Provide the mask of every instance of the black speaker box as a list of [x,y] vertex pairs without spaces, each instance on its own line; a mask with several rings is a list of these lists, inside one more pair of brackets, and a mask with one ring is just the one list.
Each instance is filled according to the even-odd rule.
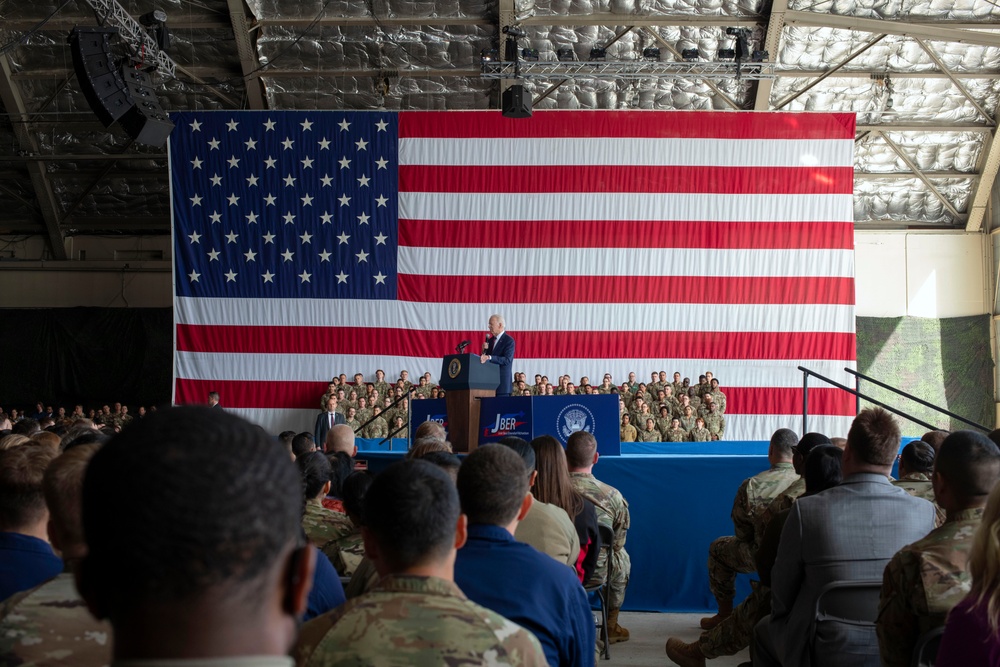
[[163,146],[174,127],[167,114],[160,105],[156,96],[151,77],[147,73],[125,65],[121,70],[121,75],[125,83],[133,105],[120,119],[120,124],[137,143],[153,146]]
[[526,92],[523,85],[516,84],[508,87],[502,94],[501,102],[502,114],[504,117],[515,118],[527,118],[532,116],[532,102],[530,93]]
[[127,87],[115,63],[111,48],[111,41],[118,33],[117,28],[97,27],[75,28],[70,35],[70,42],[74,69],[88,103],[104,126],[108,127],[124,115],[132,106]]

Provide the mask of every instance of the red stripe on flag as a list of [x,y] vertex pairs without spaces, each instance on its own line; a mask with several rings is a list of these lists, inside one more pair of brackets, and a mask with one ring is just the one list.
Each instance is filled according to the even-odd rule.
[[[514,334],[518,359],[642,359],[655,352],[657,358],[694,359],[770,359],[855,360],[855,336],[849,333],[809,332],[716,332],[546,331],[521,331]],[[481,344],[483,333],[479,331],[429,331],[382,328],[177,325],[177,350],[193,352],[255,354],[371,355],[377,357],[425,357],[436,353],[447,354],[463,339],[474,340],[473,349]]]
[[[208,391],[220,392],[222,407],[261,409],[271,408],[284,409],[314,409],[326,388],[326,382],[283,382],[195,380],[178,378],[175,384],[175,401],[179,404],[206,402]],[[726,387],[722,389],[727,397],[727,416],[739,414],[799,414],[802,407],[802,388],[766,388]],[[809,390],[809,415],[850,416],[854,414],[853,397],[835,388],[814,388]]]
[[538,111],[529,120],[504,118],[495,111],[407,112],[399,113],[399,138],[527,138],[550,137],[556,138],[623,137],[651,138],[750,139],[788,140],[793,139],[855,139],[855,115],[827,113],[803,114],[779,113],[685,112],[599,111]]
[[400,246],[424,247],[559,248],[604,248],[619,247],[625,238],[629,247],[640,248],[775,249],[852,249],[854,245],[854,222],[760,222],[756,223],[703,221],[589,221],[567,220],[552,221],[434,220],[399,219]]
[[436,276],[400,273],[398,277],[398,299],[405,301],[440,303],[455,302],[476,303],[487,294],[494,303],[614,303],[621,302],[659,304],[676,303],[753,304],[828,304],[853,305],[855,298],[854,278],[786,277],[697,277],[675,276]]
[[401,166],[399,170],[399,192],[504,193],[648,193],[763,194],[852,194],[854,185],[854,171],[852,167],[772,167],[589,165],[504,166]]

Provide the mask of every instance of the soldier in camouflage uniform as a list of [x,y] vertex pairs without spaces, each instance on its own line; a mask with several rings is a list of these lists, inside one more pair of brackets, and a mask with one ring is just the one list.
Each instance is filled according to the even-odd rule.
[[945,511],[937,504],[930,476],[933,472],[935,451],[929,444],[921,441],[912,441],[903,448],[899,460],[899,479],[891,483],[901,488],[911,495],[925,499],[935,504],[936,516],[936,526],[941,526],[946,518]]
[[418,385],[414,393],[419,396],[426,398],[430,398],[431,391],[433,388],[428,382],[425,377],[421,376],[418,380]]
[[661,434],[656,428],[654,418],[650,417],[645,419],[645,428],[639,434],[639,441],[644,442],[661,442]]
[[681,426],[679,418],[675,417],[671,421],[671,426],[665,435],[664,441],[669,442],[683,442],[688,440],[689,436],[688,432]]
[[389,384],[385,380],[385,374],[383,370],[380,369],[376,371],[376,379],[373,385],[374,390],[378,391],[379,395],[383,397],[389,395],[390,388]]
[[[629,640],[629,631],[618,624],[619,614],[629,580],[631,563],[625,545],[630,522],[628,503],[617,489],[596,479],[592,473],[592,468],[598,460],[595,437],[591,434],[581,430],[571,435],[567,443],[566,453],[572,484],[577,491],[595,505],[599,524],[612,528],[614,535],[610,565],[612,574],[608,603],[608,633],[610,644]],[[607,559],[602,551],[593,576],[595,581],[604,581],[607,575]]]
[[680,424],[689,434],[695,427],[696,417],[693,406],[689,405],[685,406],[683,415],[680,418]]
[[362,437],[371,439],[378,438],[378,439],[385,438],[388,434],[388,425],[386,421],[382,416],[382,412],[380,407],[376,406],[373,409],[372,416],[375,417],[367,426],[363,428]]
[[355,417],[360,424],[365,424],[372,416],[372,410],[368,401],[367,397],[359,397],[358,406]]
[[303,529],[308,539],[330,559],[331,563],[336,562],[339,541],[355,532],[355,528],[347,515],[324,508],[321,501],[330,491],[331,466],[325,455],[315,450],[297,458],[296,462],[302,475],[306,499],[302,522]]
[[719,383],[718,379],[713,378],[710,383],[711,389],[711,394],[713,398],[713,402],[717,405],[717,410],[720,414],[724,414],[726,410],[726,396],[719,387]]
[[1000,449],[983,435],[969,431],[959,431],[948,436],[941,446],[933,475],[939,503],[946,509],[947,517],[945,523],[920,540],[903,548],[892,558],[884,571],[878,618],[876,622],[882,665],[886,667],[905,667],[911,664],[913,651],[918,639],[930,630],[943,626],[948,611],[970,592],[971,580],[967,567],[973,537],[980,523],[988,494],[1000,478]]
[[332,382],[328,384],[326,392],[322,396],[320,400],[320,409],[325,411],[328,399],[337,396],[337,384]]
[[355,407],[348,407],[344,422],[357,434],[361,424],[357,419],[357,411]]
[[685,393],[681,394],[675,407],[673,407],[673,415],[678,418],[684,417],[685,412],[685,408],[690,407],[694,409],[690,402],[690,397]]
[[627,412],[622,415],[622,421],[620,431],[620,442],[635,442],[638,437],[638,432],[635,426],[631,424],[631,418]]
[[708,567],[710,588],[718,604],[719,611],[715,616],[702,619],[701,628],[708,630],[713,628],[732,613],[735,593],[735,580],[737,573],[755,572],[754,556],[756,552],[755,516],[799,477],[792,464],[793,448],[796,444],[796,435],[788,429],[780,429],[772,435],[768,453],[771,468],[744,481],[739,488],[735,497],[731,516],[734,526],[734,535],[717,538],[709,547]]
[[673,381],[671,385],[675,397],[679,397],[682,393],[682,383],[680,371],[673,374]]
[[651,378],[649,383],[647,383],[645,389],[654,397],[656,393],[661,387],[658,374],[656,371],[651,373]]
[[670,408],[666,405],[660,405],[659,412],[660,416],[656,421],[657,428],[661,434],[661,439],[665,441],[667,432],[670,430],[672,423],[672,416]]
[[44,476],[43,487],[50,512],[50,532],[54,546],[60,550],[68,570],[38,587],[14,595],[0,606],[0,664],[24,667],[60,665],[75,665],[86,667],[110,664],[112,656],[111,645],[111,625],[106,621],[97,621],[88,611],[75,586],[73,573],[86,551],[80,517],[81,487],[87,464],[101,446],[94,444],[75,446],[51,462]]
[[705,419],[699,416],[696,420],[696,428],[692,430],[690,436],[692,441],[697,442],[706,442],[713,439],[712,434],[705,426]]
[[725,420],[723,416],[717,412],[714,403],[708,403],[708,411],[704,414],[703,419],[706,429],[710,432],[712,440],[722,440],[724,436],[725,424]]
[[481,664],[541,666],[546,664],[545,654],[533,634],[497,614],[471,602],[453,582],[453,564],[457,548],[465,542],[465,528],[454,483],[446,473],[426,461],[406,460],[392,464],[375,479],[365,498],[367,534],[374,565],[382,578],[371,591],[304,625],[293,653],[299,667],[326,667],[332,665],[412,665]]

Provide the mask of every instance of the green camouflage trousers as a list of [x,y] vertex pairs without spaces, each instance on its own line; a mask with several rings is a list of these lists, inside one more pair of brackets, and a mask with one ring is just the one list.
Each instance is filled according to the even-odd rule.
[[725,656],[734,655],[750,645],[755,624],[771,611],[770,589],[753,580],[751,594],[734,609],[732,615],[710,630],[702,634],[699,643],[702,654],[709,659]]
[[735,594],[735,581],[737,573],[752,573],[756,571],[754,560],[753,545],[740,540],[734,536],[719,537],[710,544],[707,567],[708,567],[710,590],[720,605],[725,604],[731,604]]

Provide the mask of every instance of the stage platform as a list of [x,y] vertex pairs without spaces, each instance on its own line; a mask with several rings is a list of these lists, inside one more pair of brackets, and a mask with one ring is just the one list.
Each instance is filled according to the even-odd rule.
[[[623,609],[631,611],[683,612],[707,612],[714,609],[715,603],[708,589],[707,558],[709,544],[717,537],[734,534],[730,516],[736,491],[743,480],[767,468],[767,441],[722,441],[705,443],[622,443],[622,455],[601,457],[594,469],[595,476],[619,489],[630,505],[631,522],[626,547],[632,562],[631,578]],[[393,451],[359,451],[357,458],[367,460],[371,471],[377,472],[402,456],[405,443],[400,440],[400,449]],[[743,574],[737,580],[737,602],[750,593],[749,578]]]

